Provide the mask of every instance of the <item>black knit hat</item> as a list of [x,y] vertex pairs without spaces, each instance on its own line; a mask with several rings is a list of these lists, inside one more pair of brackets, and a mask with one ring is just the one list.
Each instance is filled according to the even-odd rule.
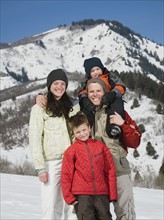
[[104,67],[100,59],[96,57],[92,57],[92,58],[87,59],[84,61],[84,65],[85,71],[87,76],[90,76],[90,72],[92,68],[97,66],[98,67],[103,71]]
[[66,84],[66,88],[68,85],[68,81],[67,77],[65,73],[62,69],[56,69],[52,71],[51,71],[48,76],[47,79],[47,88],[49,89],[52,83],[57,80],[61,80],[65,82]]

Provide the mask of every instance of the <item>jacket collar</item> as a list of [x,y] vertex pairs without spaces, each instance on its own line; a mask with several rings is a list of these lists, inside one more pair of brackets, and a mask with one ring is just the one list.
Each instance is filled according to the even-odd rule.
[[85,141],[77,140],[76,138],[76,142],[80,144],[86,143],[84,144],[92,142],[93,139],[90,137],[88,137],[90,138]]

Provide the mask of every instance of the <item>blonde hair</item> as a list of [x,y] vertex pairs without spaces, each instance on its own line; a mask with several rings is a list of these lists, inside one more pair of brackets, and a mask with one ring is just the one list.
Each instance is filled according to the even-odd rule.
[[86,88],[88,92],[88,88],[89,84],[94,83],[98,83],[103,89],[105,93],[108,92],[106,83],[100,78],[96,77],[98,78],[92,78],[89,80],[88,80]]

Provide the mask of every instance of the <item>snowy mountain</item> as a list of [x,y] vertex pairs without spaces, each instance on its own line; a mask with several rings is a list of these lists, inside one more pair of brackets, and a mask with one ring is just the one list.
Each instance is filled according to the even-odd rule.
[[38,79],[46,77],[51,70],[57,68],[63,68],[69,72],[79,72],[84,73],[83,64],[84,59],[94,56],[100,57],[105,66],[106,66],[111,70],[117,70],[119,73],[124,72],[138,72],[147,75],[157,81],[164,81],[164,60],[163,53],[164,47],[145,38],[135,33],[126,27],[115,21],[109,21],[99,20],[95,21],[91,20],[83,20],[85,21],[78,22],[68,26],[61,26],[55,29],[22,40],[5,46],[3,43],[1,46],[1,67],[0,73],[1,81],[1,90],[25,81]]
[[[157,82],[164,82],[164,64],[163,51],[164,47],[144,38],[117,22],[92,22],[90,23],[84,22],[74,23],[69,26],[62,26],[38,35],[27,38],[13,44],[3,45],[3,49],[1,49],[1,62],[0,71],[1,89],[0,93],[1,107],[1,119],[0,123],[1,129],[0,143],[1,155],[1,161],[6,160],[10,162],[6,165],[13,170],[13,163],[17,169],[17,173],[23,174],[27,174],[24,170],[28,162],[32,163],[31,157],[28,147],[28,126],[30,110],[34,102],[34,96],[40,92],[45,93],[45,88],[46,76],[52,69],[59,68],[64,68],[68,73],[69,82],[68,91],[72,97],[78,87],[80,78],[84,76],[84,72],[83,63],[84,59],[94,56],[100,57],[105,66],[110,70],[121,72],[134,72],[143,74]],[[157,175],[162,164],[164,156],[163,135],[164,128],[163,115],[156,113],[157,102],[143,95],[141,97],[136,93],[128,89],[123,98],[126,99],[125,108],[138,125],[144,126],[141,143],[137,150],[139,155],[134,157],[134,150],[130,149],[128,157],[132,168],[132,176],[133,180],[138,171],[141,176],[143,182],[142,186],[153,187],[153,180]],[[151,145],[155,151],[153,155],[148,155],[146,147]],[[134,99],[139,100],[139,105],[132,108]],[[1,170],[8,172],[7,167]]]

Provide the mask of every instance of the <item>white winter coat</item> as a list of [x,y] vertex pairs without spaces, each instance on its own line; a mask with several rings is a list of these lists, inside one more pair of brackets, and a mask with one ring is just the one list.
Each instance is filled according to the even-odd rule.
[[[44,169],[46,168],[45,161],[52,160],[61,159],[63,156],[64,151],[66,150],[69,145],[70,147],[70,140],[65,119],[64,116],[60,117],[51,117],[44,111],[46,110],[42,108],[36,104],[32,107],[32,108],[30,116],[29,131],[29,144],[31,151],[31,152],[35,167],[35,169],[39,170]],[[76,114],[79,109],[79,105],[74,105],[72,113],[71,111],[69,116]]]

